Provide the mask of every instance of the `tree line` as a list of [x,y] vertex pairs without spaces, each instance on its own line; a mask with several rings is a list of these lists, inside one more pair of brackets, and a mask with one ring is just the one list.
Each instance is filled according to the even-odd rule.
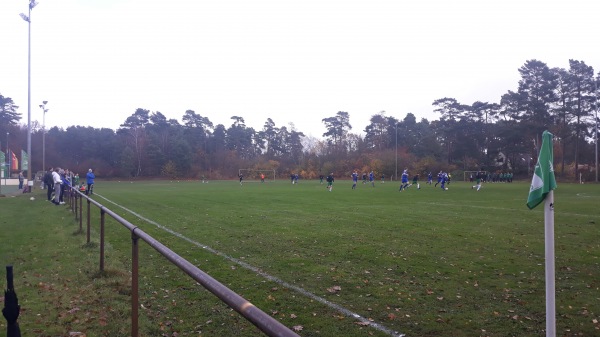
[[[415,114],[407,113],[403,119],[387,116],[385,111],[375,113],[362,133],[353,133],[349,113],[342,111],[322,119],[326,129],[322,139],[306,136],[294,127],[278,126],[270,117],[259,130],[246,125],[243,117],[231,116],[231,125],[213,125],[209,118],[190,110],[184,112],[181,123],[175,119],[168,119],[160,112],[139,108],[121,124],[117,130],[79,126],[54,127],[46,131],[46,165],[67,167],[76,172],[84,172],[91,167],[102,177],[149,177],[226,179],[237,176],[238,169],[274,169],[280,177],[293,172],[308,180],[333,171],[338,176],[349,176],[353,170],[395,176],[398,168],[407,168],[416,173],[436,172],[442,169],[451,172],[465,170],[510,171],[517,175],[529,175],[536,162],[541,133],[547,129],[555,135],[555,172],[563,178],[575,178],[581,174],[593,176],[584,164],[593,164],[595,156],[598,84],[600,75],[582,61],[569,60],[569,68],[550,68],[543,61],[527,60],[518,70],[521,77],[516,91],[509,91],[496,103],[476,101],[468,105],[446,96],[432,102],[434,112],[439,114],[439,120],[416,119]],[[27,127],[20,124],[21,115],[11,98],[0,95],[0,136],[10,132],[11,149],[26,149]],[[37,122],[32,122],[32,146],[34,170],[41,170],[42,135],[44,131]]]

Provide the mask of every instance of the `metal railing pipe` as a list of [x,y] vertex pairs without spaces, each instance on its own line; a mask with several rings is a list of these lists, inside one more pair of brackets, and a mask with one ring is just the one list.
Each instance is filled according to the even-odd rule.
[[300,337],[284,325],[256,307],[251,303],[216,280],[186,260],[140,229],[136,227],[135,234],[148,244],[200,284],[256,326],[262,331],[266,333],[270,336],[292,337]]

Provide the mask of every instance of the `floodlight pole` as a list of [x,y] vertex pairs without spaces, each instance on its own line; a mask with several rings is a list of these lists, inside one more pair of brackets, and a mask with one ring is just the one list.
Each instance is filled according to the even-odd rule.
[[31,187],[33,182],[31,180],[32,158],[31,151],[31,14],[32,10],[38,3],[34,0],[29,0],[29,14],[28,16],[21,13],[20,15],[24,20],[28,22],[28,114],[27,137],[27,151],[28,159],[27,176],[28,184],[27,191],[31,193]]
[[594,95],[596,104],[595,105],[595,182],[597,183],[599,182],[598,177],[598,94],[598,90],[597,86],[598,80],[594,81],[595,87]]
[[7,167],[5,179],[5,186],[7,183],[7,176],[10,177],[11,162],[11,158],[12,158],[9,154],[9,141],[8,143],[9,137],[9,132],[7,132],[6,135],[6,149],[7,163]]
[[397,132],[398,128],[398,122],[396,122],[395,125],[395,179],[397,182],[398,178],[397,179],[398,172],[398,154],[397,150],[398,146]]
[[43,128],[42,126],[43,134],[43,157],[42,164],[43,162],[42,169],[44,171],[46,170],[45,161],[45,132],[46,134],[45,125],[45,117],[46,111],[47,113],[49,109],[46,108],[46,103],[47,105],[48,101],[43,101],[43,104],[39,105],[39,106],[43,111]]

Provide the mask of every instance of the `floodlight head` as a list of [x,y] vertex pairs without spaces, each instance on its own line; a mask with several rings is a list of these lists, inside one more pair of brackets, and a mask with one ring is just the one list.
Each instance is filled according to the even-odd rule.
[[43,105],[39,105],[39,107],[43,109]]
[[22,19],[28,22],[30,22],[29,17],[26,15],[22,13],[19,14]]
[[32,9],[36,6],[37,6],[38,3],[34,0],[30,0],[29,8]]
[[43,103],[44,105],[48,103],[48,101],[43,101]]

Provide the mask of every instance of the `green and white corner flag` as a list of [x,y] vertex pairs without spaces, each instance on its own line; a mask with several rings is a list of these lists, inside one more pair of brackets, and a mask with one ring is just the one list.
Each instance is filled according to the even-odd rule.
[[549,131],[544,131],[542,137],[542,144],[533,177],[527,202],[527,208],[532,209],[544,201],[544,224],[545,246],[545,276],[546,310],[546,337],[556,337],[555,269],[554,228],[554,194],[553,190],[556,189],[556,183],[553,166],[553,145],[552,140],[553,136]]
[[556,182],[554,174],[553,161],[553,141],[552,143],[553,135],[549,132],[544,130],[542,137],[542,144],[537,163],[535,167],[529,194],[527,201],[527,206],[529,209],[533,209],[543,201],[551,190],[556,189]]

